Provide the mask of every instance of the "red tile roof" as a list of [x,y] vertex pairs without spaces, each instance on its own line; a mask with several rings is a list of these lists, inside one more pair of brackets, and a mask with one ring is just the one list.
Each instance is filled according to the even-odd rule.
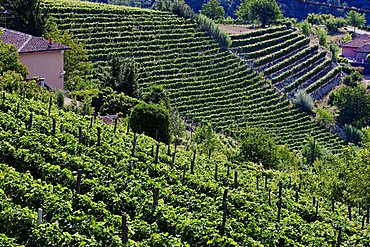
[[17,48],[19,53],[27,53],[38,52],[49,51],[62,50],[66,50],[70,49],[69,47],[64,45],[53,42],[50,43],[48,40],[23,33],[13,30],[5,28],[0,28],[0,39],[5,43],[14,44]]
[[364,53],[370,53],[370,44],[363,46],[355,50],[355,52]]
[[370,35],[369,35],[363,34],[365,35],[361,35],[350,41],[341,45],[341,47],[359,48],[364,46],[370,44]]

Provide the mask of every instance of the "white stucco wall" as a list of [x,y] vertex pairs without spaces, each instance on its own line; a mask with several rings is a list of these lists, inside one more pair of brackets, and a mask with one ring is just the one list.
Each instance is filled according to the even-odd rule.
[[26,77],[36,77],[45,78],[45,83],[50,87],[55,90],[59,90],[64,88],[64,77],[62,74],[64,70],[64,51],[57,50],[59,51],[36,52],[34,53],[20,53],[20,60],[27,68],[30,74]]

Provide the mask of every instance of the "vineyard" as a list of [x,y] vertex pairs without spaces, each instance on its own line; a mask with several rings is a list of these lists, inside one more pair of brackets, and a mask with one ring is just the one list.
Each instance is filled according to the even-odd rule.
[[239,56],[250,66],[259,72],[263,72],[265,77],[270,80],[275,87],[280,91],[284,92],[290,99],[296,94],[298,90],[304,90],[308,93],[315,99],[321,99],[325,96],[336,86],[340,83],[341,68],[329,59],[326,51],[322,50],[319,46],[310,44],[310,40],[304,36],[292,30],[288,30],[284,27],[275,27],[238,35],[232,35],[233,42],[231,50]]
[[2,246],[177,246],[366,246],[370,243],[369,206],[351,207],[338,201],[329,200],[308,190],[311,180],[309,172],[297,171],[284,172],[265,170],[261,166],[252,163],[236,164],[226,160],[210,159],[193,151],[175,150],[173,146],[166,146],[148,137],[132,133],[125,123],[119,120],[110,126],[91,116],[85,116],[59,109],[49,94],[28,83],[2,81],[10,91],[2,91],[0,110],[0,242]]
[[[242,60],[228,51],[223,49],[209,36],[198,29],[195,23],[168,13],[132,8],[71,1],[44,1],[44,6],[48,6],[60,29],[70,31],[77,37],[86,44],[86,48],[99,76],[109,69],[109,57],[116,56],[134,61],[139,65],[138,80],[144,91],[154,84],[164,84],[171,99],[171,103],[189,121],[206,121],[211,123],[220,131],[237,131],[247,126],[262,127],[270,133],[279,136],[282,143],[286,144],[293,149],[299,149],[310,134],[332,149],[337,149],[342,145],[342,141],[334,135],[326,131],[311,121],[310,117],[292,107],[286,97],[279,92],[245,64]],[[325,60],[323,53],[312,55],[316,52],[313,48],[301,49],[309,42],[304,38],[281,28],[267,35],[256,36],[251,40],[260,39],[258,45],[244,45],[244,40],[239,44],[246,49],[252,49],[254,57],[269,53],[269,56],[285,56],[299,48],[318,63]],[[284,39],[293,35],[295,37],[287,40],[291,45],[282,50],[273,46],[267,51],[260,49],[269,42],[265,41],[266,36],[274,36],[276,32],[280,32]],[[265,56],[258,60],[261,66],[267,63],[270,59]],[[278,64],[274,67],[277,73],[283,64]],[[288,74],[279,78],[276,83],[283,81]],[[331,65],[324,63],[326,67],[329,71]],[[275,53],[271,53],[273,49],[277,49]],[[276,72],[271,68],[271,74]]]

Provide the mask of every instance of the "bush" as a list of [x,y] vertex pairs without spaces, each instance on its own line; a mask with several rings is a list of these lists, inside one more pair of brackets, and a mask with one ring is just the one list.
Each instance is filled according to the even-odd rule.
[[99,90],[97,89],[91,89],[89,90],[84,90],[74,91],[69,94],[69,97],[74,99],[78,101],[83,101],[88,98],[93,98],[99,95]]
[[299,23],[299,27],[303,34],[308,37],[310,35],[311,31],[311,24],[306,20],[303,21]]
[[328,35],[326,30],[324,28],[320,27],[319,26],[316,30],[316,34],[318,39],[319,39],[319,44],[323,46],[326,46],[327,44]]
[[196,19],[197,24],[200,29],[206,32],[215,39],[216,39],[221,46],[227,48],[231,46],[231,39],[228,34],[218,28],[214,21],[210,19],[206,16],[201,14],[199,14]]
[[307,113],[312,113],[312,110],[314,106],[314,102],[311,96],[304,91],[303,90],[299,90],[294,97],[293,102],[296,106],[304,111],[309,112]]
[[64,97],[65,99],[64,93],[63,91],[59,91],[56,93],[57,99],[57,106],[62,109],[64,106]]
[[326,152],[326,150],[322,147],[320,143],[319,143],[312,137],[307,140],[305,145],[302,150],[302,155],[306,164],[313,164],[316,159],[320,159],[324,157]]
[[[144,133],[149,136],[156,138],[157,136],[157,141],[165,142],[167,145],[170,141],[170,115],[168,110],[161,105],[151,104],[142,103],[134,107],[129,120],[131,127],[134,132],[140,133]],[[156,135],[158,130],[158,136]]]
[[359,144],[362,140],[363,135],[361,131],[353,126],[351,125],[345,125],[344,128],[344,130],[346,134],[346,139],[347,141],[352,143],[356,145],[360,145]]
[[335,118],[334,114],[325,109],[318,109],[316,113],[316,120],[318,123],[326,128],[330,129],[331,128],[335,125]]
[[140,102],[140,101],[134,98],[128,96],[123,93],[119,93],[121,94],[110,94],[105,97],[104,98],[100,111],[102,115],[110,115],[119,114],[124,117],[128,116],[133,107],[141,103]]
[[238,155],[237,159],[242,162],[248,161],[256,163],[262,163],[265,168],[275,168],[278,162],[277,156],[277,152],[278,146],[275,139],[264,131],[263,129],[252,128],[248,128],[248,129],[244,131],[240,138],[240,151]]

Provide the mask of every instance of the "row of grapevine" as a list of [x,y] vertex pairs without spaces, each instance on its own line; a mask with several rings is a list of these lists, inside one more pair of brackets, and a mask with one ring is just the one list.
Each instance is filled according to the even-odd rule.
[[[233,129],[236,133],[247,126],[261,126],[271,133],[280,136],[281,142],[294,149],[299,149],[310,135],[317,136],[319,140],[326,141],[328,146],[333,148],[341,145],[342,141],[319,127],[307,118],[299,117],[302,121],[299,125],[308,126],[296,132],[297,138],[291,136],[287,139],[287,133],[294,133],[288,130],[295,129],[295,125],[287,122],[286,131],[266,127],[284,121],[292,114],[299,114],[290,108],[282,95],[273,89],[257,74],[231,53],[221,49],[213,39],[197,28],[195,24],[190,21],[162,12],[153,12],[152,16],[146,9],[144,15],[139,15],[137,9],[113,6],[99,6],[94,12],[95,4],[61,0],[55,1],[44,0],[44,4],[50,8],[50,13],[55,19],[60,28],[64,30],[72,29],[75,36],[85,42],[90,58],[94,63],[95,69],[101,73],[109,69],[109,60],[111,56],[117,56],[123,59],[130,59],[138,65],[138,82],[145,92],[151,85],[160,84],[165,86],[171,99],[171,103],[188,120],[207,121],[220,131]],[[250,43],[246,46],[253,51],[249,57],[272,56],[284,56],[285,52],[297,50],[303,45],[307,45],[307,39],[283,27],[278,27],[257,31],[259,35],[254,34],[241,36],[238,42],[246,42],[250,38],[260,43]],[[267,50],[259,49],[266,44],[275,44]],[[284,40],[279,36],[284,34]],[[275,105],[285,105],[280,108]],[[121,8],[123,14],[118,13]],[[232,126],[238,126],[235,130]]]
[[[347,228],[342,234],[341,241],[345,246],[363,244],[370,242],[366,221],[362,230],[358,223],[367,217],[366,205],[361,205],[360,213],[353,213],[349,219],[346,205],[336,201],[333,213],[330,200],[316,195],[314,199],[321,202],[312,206],[312,197],[305,189],[304,174],[299,178],[283,172],[271,171],[254,164],[223,164],[218,160],[211,160],[201,155],[185,151],[177,151],[174,163],[166,147],[159,143],[158,155],[154,155],[152,147],[158,144],[146,136],[128,132],[125,124],[119,123],[116,131],[110,126],[92,118],[63,111],[52,105],[49,116],[48,98],[22,97],[14,92],[5,94],[5,98],[0,107],[0,174],[1,198],[0,231],[9,241],[26,246],[121,246],[127,241],[127,246],[151,246],[169,244],[176,246],[275,246],[277,242],[281,245],[307,246],[314,242],[322,246],[331,246],[336,243],[340,225]],[[40,207],[42,212],[41,219],[38,214]],[[299,226],[299,231],[290,231]],[[193,166],[189,165],[193,156]],[[284,203],[276,204],[280,200]]]
[[[291,30],[287,30],[276,28],[267,28],[269,29],[252,32],[255,36],[250,33],[245,38],[244,35],[236,35],[232,36],[237,54],[241,57],[248,59],[253,59],[253,65],[258,71],[263,72],[266,78],[270,79],[277,89],[282,91],[288,95],[288,97],[293,97],[298,90],[305,90],[312,95],[315,95],[315,99],[319,99],[328,94],[331,90],[326,90],[318,94],[315,91],[325,84],[330,84],[336,76],[326,76],[322,80],[318,75],[324,76],[324,72],[328,69],[329,65],[334,66],[327,58],[327,51],[320,51],[319,47],[315,45],[309,45],[309,39],[305,38],[301,35]],[[250,40],[256,41],[251,45]],[[330,75],[334,75],[333,71]]]

